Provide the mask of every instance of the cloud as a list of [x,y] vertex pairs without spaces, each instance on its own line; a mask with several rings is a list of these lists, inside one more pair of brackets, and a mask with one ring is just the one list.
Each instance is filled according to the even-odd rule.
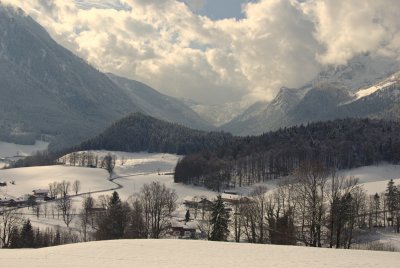
[[358,0],[348,1],[325,0],[323,1],[314,1],[306,5],[306,12],[313,18],[317,28],[315,35],[316,38],[325,48],[324,52],[318,55],[318,59],[323,63],[328,64],[344,64],[355,55],[365,52],[374,52],[391,57],[399,57],[400,47],[400,22],[399,18],[400,14],[399,2],[395,0],[373,1]]
[[[246,18],[239,20],[234,19],[214,20],[194,14],[186,4],[175,0],[110,0],[106,1],[88,0],[71,1],[57,0],[48,1],[38,0],[2,0],[4,2],[19,6],[46,28],[57,41],[102,70],[129,77],[144,82],[169,95],[190,98],[207,103],[219,103],[246,99],[255,100],[272,98],[281,86],[298,87],[310,80],[327,64],[340,65],[360,53],[367,52],[389,56],[399,56],[400,30],[399,12],[397,0],[356,0],[352,1],[338,0],[262,0],[242,6]],[[191,4],[200,8],[204,1],[191,0]]]

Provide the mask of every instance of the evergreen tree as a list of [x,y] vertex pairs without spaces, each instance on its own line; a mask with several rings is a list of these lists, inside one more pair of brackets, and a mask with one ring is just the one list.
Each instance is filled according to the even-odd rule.
[[190,218],[190,212],[188,209],[185,215],[185,222],[189,222]]
[[30,220],[28,219],[24,224],[21,230],[20,237],[20,241],[22,249],[23,248],[33,248],[35,244],[34,241],[34,234],[32,226]]
[[14,231],[11,233],[10,242],[9,248],[20,248],[21,246],[21,240],[19,228],[15,227]]
[[225,210],[225,206],[222,199],[221,195],[218,195],[217,198],[212,207],[211,228],[211,235],[210,240],[215,241],[226,241],[229,233],[228,225],[229,223],[229,213]]
[[109,198],[106,214],[103,218],[100,219],[99,228],[96,234],[97,238],[102,240],[111,239],[120,239],[124,237],[129,221],[128,217],[130,212],[129,205],[122,203],[117,192],[114,191],[110,199]]
[[54,246],[61,245],[61,238],[60,229],[58,228],[57,227],[56,232],[53,243]]
[[396,232],[399,233],[400,231],[400,215],[399,211],[400,207],[400,192],[398,187],[394,185],[394,183],[393,179],[391,179],[388,184],[385,195],[386,195],[387,205],[390,215],[391,219],[391,223],[392,227],[396,222]]

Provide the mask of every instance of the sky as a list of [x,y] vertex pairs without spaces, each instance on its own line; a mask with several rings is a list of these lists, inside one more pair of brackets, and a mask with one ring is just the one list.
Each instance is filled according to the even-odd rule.
[[398,0],[207,0],[44,0],[2,0],[3,3],[18,6],[44,26],[55,40],[104,72],[110,72],[143,82],[168,95],[191,99],[201,103],[214,104],[244,100],[248,101],[271,100],[282,86],[297,87],[304,85],[328,65],[338,66],[344,64],[353,57],[366,52],[376,55],[398,58],[400,54],[400,4]]

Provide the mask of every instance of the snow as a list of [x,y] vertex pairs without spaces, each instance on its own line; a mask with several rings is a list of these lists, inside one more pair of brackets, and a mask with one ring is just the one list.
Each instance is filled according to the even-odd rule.
[[[126,200],[131,196],[138,193],[144,184],[154,182],[159,182],[164,184],[169,188],[175,189],[178,196],[178,201],[180,202],[186,199],[190,199],[194,196],[205,196],[212,199],[218,194],[203,187],[199,187],[174,183],[173,176],[174,169],[180,157],[176,155],[159,153],[132,153],[109,151],[89,151],[101,159],[109,153],[114,156],[116,156],[116,165],[113,177],[115,182],[123,186],[118,192],[122,200]],[[109,193],[100,193],[103,194],[112,194],[111,190]],[[94,197],[99,196],[95,194]]]
[[35,141],[37,142],[33,145],[21,145],[12,143],[2,142],[0,140],[0,158],[11,157],[15,156],[18,154],[20,156],[26,156],[31,155],[35,152],[37,151],[41,151],[47,149],[49,143],[41,141]]
[[376,85],[368,88],[359,90],[355,95],[356,95],[356,99],[359,99],[365,97],[374,93],[376,93],[375,92],[390,86],[394,84],[395,82],[391,81],[393,82],[387,82],[383,84]]
[[[218,193],[202,187],[174,183],[173,176],[174,168],[180,157],[176,155],[155,153],[134,153],[99,151],[91,151],[100,157],[110,154],[117,156],[116,166],[113,174],[114,182],[109,181],[109,175],[104,169],[67,166],[60,165],[56,166],[23,168],[16,169],[0,170],[0,181],[15,181],[15,185],[8,183],[7,187],[0,187],[0,197],[14,198],[29,194],[35,189],[48,189],[48,184],[55,181],[60,182],[64,180],[71,181],[80,180],[82,188],[79,193],[89,192],[96,199],[101,195],[111,195],[114,190],[118,192],[122,200],[130,200],[130,196],[136,196],[144,184],[155,181],[162,183],[175,190],[178,196],[178,207],[173,219],[178,222],[184,218],[186,207],[182,204],[186,200],[192,200],[194,196],[205,197],[212,201]],[[358,177],[365,190],[370,194],[377,192],[383,192],[386,188],[387,182],[391,179],[400,184],[400,165],[385,165],[365,167],[344,171],[340,174]],[[20,211],[30,219],[35,227],[59,226],[64,227],[62,219],[53,218],[48,211],[47,217],[36,218],[33,211],[26,208]],[[80,211],[83,196],[72,196],[74,212]],[[263,184],[271,194],[282,180],[273,180]],[[243,187],[231,191],[247,196],[257,185]],[[78,218],[76,217],[70,226],[78,226]],[[224,197],[235,196],[230,194],[225,194]],[[53,204],[48,204],[49,210]],[[120,184],[122,188],[116,189]]]
[[35,167],[12,169],[0,170],[0,180],[8,182],[14,181],[15,185],[8,183],[7,187],[0,188],[0,194],[7,194],[14,197],[19,197],[26,194],[32,194],[32,191],[36,189],[48,189],[49,183],[57,182],[61,182],[64,180],[71,182],[71,185],[76,179],[81,182],[81,192],[90,192],[115,188],[117,186],[108,180],[107,179],[108,175],[106,171],[102,169],[98,169],[64,166],[48,166],[44,167]]
[[179,240],[114,240],[76,244],[33,250],[10,250],[4,249],[0,251],[0,258],[4,267],[64,267],[141,267],[145,268],[162,267],[184,268],[191,267],[227,267],[231,268],[238,267],[261,267],[266,268],[270,267],[279,268],[295,267],[299,268],[308,267],[325,267],[329,268],[342,267],[362,268],[374,267],[397,268],[400,261],[400,254],[387,252],[368,252],[360,250],[347,250],[321,249],[301,247],[229,243],[217,242]]
[[356,99],[359,99],[367,96],[372,94],[377,91],[387,87],[395,83],[393,82],[388,82],[382,85],[378,85],[374,86],[364,89],[362,89],[356,93]]
[[376,192],[380,193],[385,191],[388,183],[390,179],[394,180],[395,184],[400,184],[400,165],[383,164],[376,166],[367,166],[341,172],[342,175],[347,176],[353,176],[359,179],[359,182],[367,192],[369,194],[375,194]]
[[386,88],[390,86],[399,82],[400,80],[400,72],[397,72],[386,79],[370,87],[362,89],[355,93],[355,100],[357,100],[370,95],[378,91]]

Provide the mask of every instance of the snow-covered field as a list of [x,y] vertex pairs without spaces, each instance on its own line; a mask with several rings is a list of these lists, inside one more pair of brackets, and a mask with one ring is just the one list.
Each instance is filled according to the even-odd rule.
[[[11,196],[19,197],[25,194],[32,194],[32,191],[38,189],[49,189],[49,183],[57,182],[61,182],[64,180],[71,182],[71,185],[76,179],[81,182],[81,192],[90,192],[108,189],[115,188],[115,184],[107,180],[108,175],[106,171],[102,169],[83,168],[79,167],[57,166],[48,166],[44,167],[35,167],[23,168],[0,170],[0,180],[7,182],[7,187],[1,187],[0,190],[3,194],[6,193]],[[15,181],[14,185],[9,182],[11,181]]]
[[104,267],[135,267],[150,268],[169,267],[177,268],[200,267],[227,267],[231,268],[238,267],[288,268],[293,267],[301,268],[320,267],[334,268],[338,267],[345,268],[365,268],[372,267],[399,268],[400,254],[387,252],[369,252],[358,250],[347,250],[321,249],[301,247],[229,243],[219,242],[173,240],[116,240],[66,245],[49,248],[30,250],[0,250],[1,266],[10,268],[17,267]]
[[345,176],[353,176],[359,179],[359,183],[363,185],[364,190],[366,190],[368,194],[372,194],[384,192],[390,179],[393,179],[396,185],[400,183],[400,165],[395,165],[384,164],[377,166],[368,166],[354,169],[341,172]]
[[[180,156],[165,154],[161,154],[110,152],[113,155],[117,156],[116,166],[114,170],[114,182],[110,182],[108,173],[104,169],[96,168],[75,167],[66,165],[0,170],[0,181],[14,181],[15,185],[8,183],[7,187],[0,187],[0,197],[15,198],[27,194],[31,194],[33,189],[48,189],[49,182],[60,182],[64,180],[72,182],[78,179],[81,183],[80,193],[91,193],[92,197],[97,198],[101,195],[110,195],[119,185],[123,186],[117,190],[122,200],[127,200],[133,195],[138,193],[144,184],[155,181],[160,182],[175,190],[178,196],[178,209],[174,215],[179,218],[183,218],[186,211],[183,201],[190,200],[195,196],[200,197],[206,197],[211,201],[218,194],[203,187],[199,187],[174,183],[172,173]],[[394,179],[396,184],[400,184],[400,165],[381,165],[354,169],[341,172],[342,175],[357,177],[364,188],[370,194],[379,193],[385,191],[388,181]],[[34,225],[39,227],[65,225],[61,219],[54,218],[48,214],[44,217],[36,218],[33,211],[26,208],[21,212],[31,219]],[[74,210],[77,214],[80,210],[83,198],[82,196],[72,197]],[[271,193],[280,180],[274,180],[265,184]],[[252,186],[234,190],[245,195],[251,192]],[[376,235],[377,240],[388,240],[386,235],[380,233]],[[105,151],[94,151],[97,156],[102,157],[109,153]],[[78,226],[78,217],[72,221],[71,227]],[[51,203],[47,209],[52,208]]]

